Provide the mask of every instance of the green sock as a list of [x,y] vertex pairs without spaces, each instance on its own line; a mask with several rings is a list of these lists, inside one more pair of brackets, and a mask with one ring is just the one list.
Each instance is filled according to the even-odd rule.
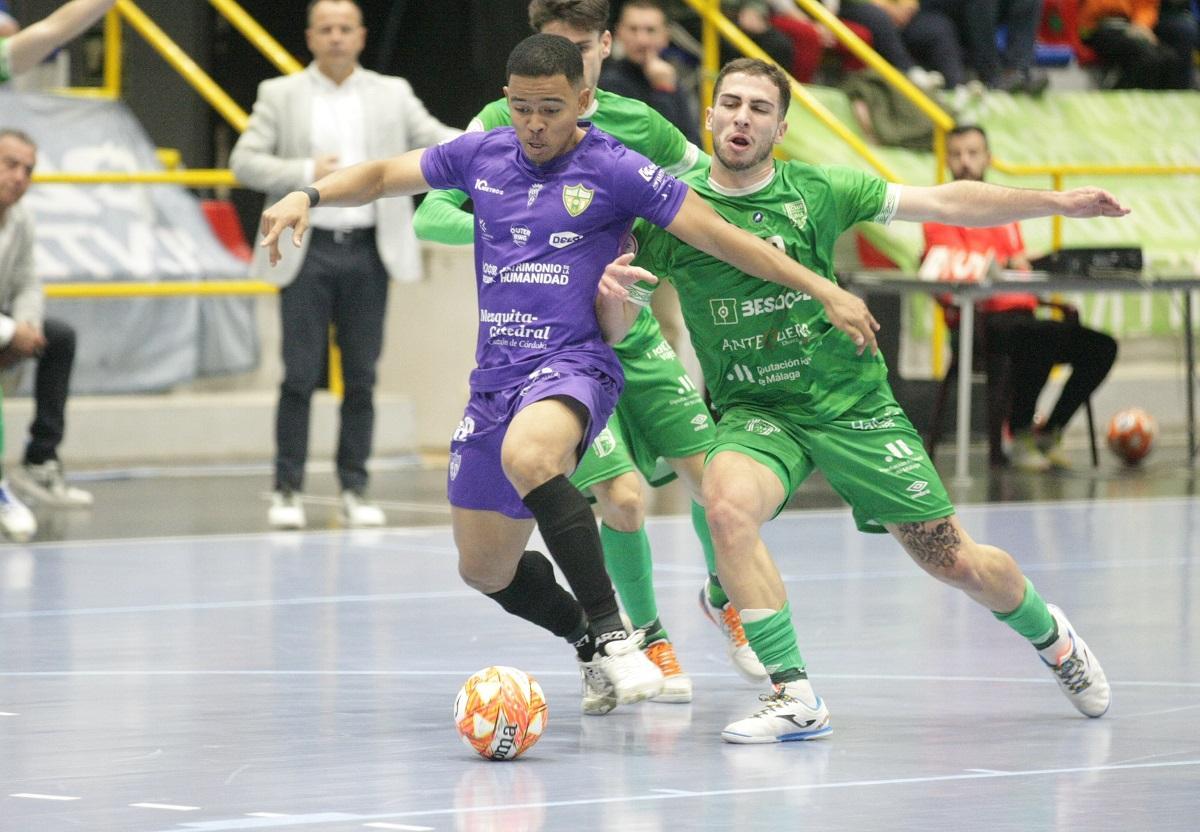
[[748,640],[755,653],[775,682],[804,678],[795,672],[805,670],[805,664],[798,648],[798,643],[790,612],[790,604],[786,603],[782,609],[758,620],[747,620],[747,611],[743,611],[743,627]]
[[1053,641],[1057,633],[1057,625],[1047,606],[1027,577],[1026,579],[1024,596],[1017,608],[1007,613],[993,612],[994,616],[1033,643],[1036,648],[1040,649]]
[[693,500],[691,506],[691,514],[694,530],[701,544],[709,577],[708,588],[708,601],[717,608],[723,606],[728,602],[728,598],[720,584],[717,572],[715,551],[707,521],[705,508]]
[[658,616],[652,578],[652,559],[650,545],[644,527],[635,532],[627,533],[614,530],[602,523],[600,533],[606,567],[624,607],[634,626],[640,628],[652,623]]

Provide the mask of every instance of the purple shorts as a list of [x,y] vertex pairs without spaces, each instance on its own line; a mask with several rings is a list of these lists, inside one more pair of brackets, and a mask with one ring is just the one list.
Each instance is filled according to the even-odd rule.
[[472,392],[462,420],[453,435],[450,451],[447,492],[451,505],[462,508],[498,512],[514,519],[529,519],[532,515],[503,471],[501,463],[501,448],[509,425],[518,412],[529,404],[551,397],[567,397],[582,404],[590,416],[576,456],[581,455],[606,425],[618,399],[622,384],[605,373],[572,360],[554,359],[510,388],[493,392]]

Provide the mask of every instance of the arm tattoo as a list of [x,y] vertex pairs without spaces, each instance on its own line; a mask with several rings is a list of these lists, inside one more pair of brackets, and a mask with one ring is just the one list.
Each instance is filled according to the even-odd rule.
[[938,521],[898,524],[897,529],[900,540],[907,550],[923,565],[947,569],[952,568],[956,562],[955,554],[963,542],[949,518]]

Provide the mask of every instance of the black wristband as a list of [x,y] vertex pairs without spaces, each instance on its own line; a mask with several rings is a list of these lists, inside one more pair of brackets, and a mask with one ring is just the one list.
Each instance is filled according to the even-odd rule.
[[315,188],[310,186],[298,189],[299,192],[303,193],[308,197],[309,203],[309,207],[316,207],[320,201],[320,192]]

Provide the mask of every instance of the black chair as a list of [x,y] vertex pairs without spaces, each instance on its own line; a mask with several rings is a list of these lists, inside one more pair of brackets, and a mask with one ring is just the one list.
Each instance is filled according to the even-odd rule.
[[[1010,373],[1011,363],[1006,355],[989,351],[986,342],[986,312],[977,312],[975,320],[976,343],[973,352],[973,373],[983,373],[986,387],[986,409],[989,464],[1002,467],[1008,463],[1003,448],[1003,434],[1011,403]],[[958,332],[955,328],[951,333],[952,358],[936,393],[932,415],[924,441],[930,460],[934,460],[936,446],[942,437],[946,406],[950,390],[955,387],[959,368]],[[1056,310],[1068,324],[1080,325],[1078,310],[1069,304],[1039,299],[1039,307]],[[1099,459],[1092,405],[1090,398],[1084,403],[1090,443],[1092,467],[1098,467]]]

